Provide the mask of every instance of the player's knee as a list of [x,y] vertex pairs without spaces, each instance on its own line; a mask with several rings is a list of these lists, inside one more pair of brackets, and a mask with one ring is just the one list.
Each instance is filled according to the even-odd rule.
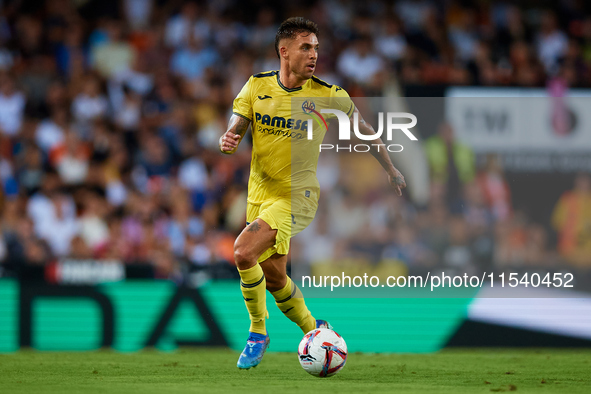
[[248,247],[244,246],[235,245],[234,252],[234,257],[237,268],[242,270],[250,268],[256,264],[257,258]]

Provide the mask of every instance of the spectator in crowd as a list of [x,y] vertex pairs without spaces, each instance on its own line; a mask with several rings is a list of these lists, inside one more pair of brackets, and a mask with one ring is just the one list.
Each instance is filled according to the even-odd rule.
[[472,233],[473,234],[477,234],[490,228],[493,223],[494,216],[486,199],[484,191],[477,182],[472,181],[464,185],[462,199],[462,214]]
[[65,185],[80,184],[86,180],[89,169],[91,155],[92,153],[89,144],[81,140],[73,128],[69,128],[66,133],[63,143],[59,144],[52,149],[49,156],[49,162],[57,171],[62,181]]
[[468,9],[460,11],[457,23],[450,25],[449,32],[449,39],[454,48],[457,58],[461,61],[466,62],[472,59],[475,54],[479,39],[476,30],[476,14],[474,10]]
[[72,103],[72,114],[77,123],[85,125],[92,121],[92,120],[104,118],[107,114],[108,110],[108,102],[105,96],[101,94],[101,88],[98,80],[92,77],[90,77],[85,81],[82,92],[75,97]]
[[0,135],[0,190],[5,189],[9,186],[9,184],[14,182],[14,168],[12,156],[13,156],[13,145],[9,137],[7,136]]
[[568,39],[565,33],[558,29],[556,16],[552,11],[547,11],[543,13],[540,27],[540,31],[537,38],[537,49],[538,55],[542,62],[548,74],[553,75],[557,73],[559,60],[566,54],[568,46]]
[[527,232],[528,224],[525,215],[521,212],[517,212],[508,220],[500,221],[495,224],[495,241],[494,260],[497,267],[504,268],[517,268],[525,266],[526,258],[528,251],[528,236]]
[[190,38],[196,38],[202,40],[207,39],[210,34],[210,22],[205,18],[199,16],[200,9],[196,1],[186,1],[183,4],[179,13],[171,17],[166,24],[165,37],[165,41],[168,46],[173,48],[177,48],[185,45]]
[[43,158],[42,153],[38,147],[32,144],[26,144],[24,147],[17,160],[18,165],[16,169],[16,177],[20,187],[27,196],[30,196],[40,188],[43,180],[45,169],[43,165]]
[[565,192],[557,202],[552,215],[552,223],[558,234],[558,249],[561,255],[569,262],[574,265],[591,267],[591,177],[585,173],[580,173],[575,179],[573,190]]
[[[95,254],[92,252],[102,248],[108,242],[109,236],[109,230],[105,219],[108,215],[109,209],[104,198],[103,198],[96,193],[91,191],[85,191],[81,199],[84,206],[83,211],[79,221],[79,236],[74,239],[83,241],[78,246],[78,254],[90,255]],[[71,247],[74,248],[74,243]]]
[[153,0],[123,0],[124,13],[126,17],[127,24],[134,30],[147,28],[154,9],[155,1]]
[[435,6],[434,2],[427,0],[402,0],[396,2],[394,5],[394,11],[405,23],[410,34],[420,31],[427,19],[430,12]]
[[66,34],[64,42],[57,45],[55,56],[57,63],[57,65],[62,75],[71,75],[74,64],[81,63],[86,67],[88,64],[88,50],[84,43],[84,27],[80,24],[73,24],[68,30],[68,34]]
[[461,217],[452,217],[449,223],[449,240],[443,252],[442,259],[442,265],[444,269],[448,269],[458,275],[465,273],[469,275],[477,273],[478,268],[475,264],[475,260],[469,231],[469,227],[465,220]]
[[474,154],[470,148],[455,139],[453,129],[449,123],[442,123],[439,127],[438,134],[428,138],[425,143],[425,148],[431,174],[431,181],[445,185],[447,194],[447,202],[452,205],[457,203],[459,197],[458,193],[462,189],[462,185],[474,180],[476,170]]
[[185,80],[192,81],[200,79],[203,77],[207,68],[213,66],[219,57],[214,49],[206,46],[204,40],[194,37],[190,37],[186,46],[176,50],[172,56],[170,68],[173,73],[184,78]]
[[113,120],[116,126],[125,131],[132,132],[139,128],[142,114],[141,112],[142,99],[141,95],[132,90],[126,84],[121,88],[122,96],[120,100],[118,100],[118,105],[114,106],[114,113]]
[[361,85],[376,86],[380,76],[384,69],[384,64],[382,58],[373,50],[371,38],[367,36],[363,36],[358,38],[350,48],[342,52],[337,61],[337,68],[345,77],[354,82]]
[[561,260],[555,251],[549,248],[549,240],[548,231],[542,226],[538,224],[531,224],[527,230],[527,237],[525,254],[524,259],[525,264],[535,267],[558,267]]
[[106,41],[96,45],[92,49],[92,58],[93,64],[97,71],[105,78],[110,78],[118,73],[130,68],[134,61],[137,55],[136,50],[124,39],[124,29],[120,21],[112,20],[106,24]]
[[69,118],[69,113],[66,107],[62,106],[57,106],[52,108],[51,117],[40,121],[36,129],[35,136],[37,147],[41,149],[45,155],[49,155],[52,149],[53,149],[64,141],[65,137],[65,130],[70,126],[68,116]]
[[488,155],[484,167],[484,171],[480,172],[477,178],[477,182],[481,189],[488,207],[496,220],[505,220],[509,218],[511,214],[511,198],[509,186],[504,176],[499,157],[494,155]]
[[410,273],[422,273],[428,268],[433,266],[436,261],[432,252],[418,239],[415,228],[406,224],[400,224],[395,230],[394,243],[385,247],[381,258],[388,260],[396,260],[401,262],[408,267]]
[[70,251],[72,239],[79,234],[79,222],[76,216],[74,203],[69,195],[62,191],[58,190],[52,194],[49,200],[50,206],[50,212],[46,214],[43,218],[35,223],[35,230],[41,239],[47,242],[53,255],[64,257],[68,255]]
[[0,133],[10,137],[16,137],[20,131],[23,121],[24,112],[26,101],[26,97],[22,92],[18,91],[15,85],[14,77],[3,71],[0,75]]
[[397,61],[404,57],[407,46],[407,42],[402,30],[401,22],[396,18],[392,17],[382,18],[380,30],[376,37],[373,45],[380,54],[386,59],[390,61]]

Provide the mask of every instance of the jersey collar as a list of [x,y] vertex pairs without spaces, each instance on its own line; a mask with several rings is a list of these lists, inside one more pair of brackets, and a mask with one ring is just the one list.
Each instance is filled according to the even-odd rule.
[[276,74],[277,80],[277,82],[280,87],[287,92],[294,92],[302,90],[302,87],[306,85],[307,84],[309,80],[303,85],[299,87],[295,88],[288,88],[284,86],[280,80],[279,73],[279,71],[278,70]]

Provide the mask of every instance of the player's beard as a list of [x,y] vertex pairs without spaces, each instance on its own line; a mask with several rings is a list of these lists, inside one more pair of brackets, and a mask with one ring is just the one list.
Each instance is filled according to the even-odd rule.
[[310,79],[314,74],[316,67],[313,68],[315,69],[310,70],[306,64],[303,68],[302,72],[301,74],[304,79]]

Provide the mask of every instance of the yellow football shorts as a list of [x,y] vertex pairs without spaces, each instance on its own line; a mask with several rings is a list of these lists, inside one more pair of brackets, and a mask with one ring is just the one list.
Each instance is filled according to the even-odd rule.
[[276,238],[274,246],[266,250],[257,260],[259,263],[264,261],[276,253],[284,255],[289,254],[290,238],[294,236],[306,228],[313,221],[318,205],[318,198],[317,193],[309,191],[303,191],[298,193],[292,193],[292,198],[284,197],[267,200],[259,204],[249,202],[247,205],[247,225],[251,223],[258,218],[262,220],[272,228],[277,230]]

